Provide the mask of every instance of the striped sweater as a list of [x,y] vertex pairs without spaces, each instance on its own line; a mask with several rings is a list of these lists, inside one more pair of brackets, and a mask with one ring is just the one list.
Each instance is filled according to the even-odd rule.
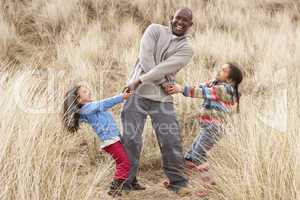
[[230,83],[217,81],[218,80],[212,80],[214,81],[209,81],[202,83],[198,86],[184,86],[183,95],[187,97],[198,98],[203,98],[204,100],[198,118],[200,122],[211,123],[221,123],[226,121],[226,116],[232,112],[232,108],[237,100],[234,87]]

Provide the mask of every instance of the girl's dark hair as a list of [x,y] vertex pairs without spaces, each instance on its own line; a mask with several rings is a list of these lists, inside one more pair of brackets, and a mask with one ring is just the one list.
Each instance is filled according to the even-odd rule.
[[235,93],[237,104],[237,110],[238,114],[240,110],[239,102],[240,98],[239,89],[239,85],[242,81],[243,79],[243,75],[241,70],[240,69],[239,65],[236,63],[227,63],[230,69],[229,78],[234,84]]
[[78,103],[78,96],[79,98],[78,91],[81,86],[75,86],[66,93],[65,95],[63,107],[63,123],[65,128],[70,132],[76,132],[79,128],[79,116],[80,118],[79,109],[80,109],[82,105]]

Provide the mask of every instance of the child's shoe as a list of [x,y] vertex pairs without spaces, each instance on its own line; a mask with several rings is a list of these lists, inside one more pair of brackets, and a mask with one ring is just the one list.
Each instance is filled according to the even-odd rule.
[[192,162],[188,160],[185,161],[185,166],[187,169],[187,174],[190,175],[194,172],[200,173],[207,172],[209,170],[209,166],[208,162],[202,163],[204,164],[197,165]]
[[197,167],[194,163],[188,160],[186,160],[185,163],[185,173],[189,176],[190,176],[196,171],[196,167]]
[[110,188],[108,192],[109,195],[114,197],[117,196],[121,196],[122,194],[122,185],[123,187],[124,180],[120,180],[116,179],[112,181]]
[[185,160],[185,167],[188,169],[193,169],[197,167],[197,165],[196,165],[192,162],[189,160]]
[[209,164],[210,163],[206,162],[202,164],[197,166],[198,167],[196,167],[199,172],[207,172],[209,169]]

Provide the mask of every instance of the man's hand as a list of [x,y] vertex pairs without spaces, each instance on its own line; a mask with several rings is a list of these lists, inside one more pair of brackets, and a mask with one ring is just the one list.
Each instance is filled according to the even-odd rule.
[[170,87],[174,85],[174,83],[166,82],[162,84],[162,87],[167,94],[170,95],[169,92]]
[[178,93],[182,93],[183,91],[183,87],[181,85],[177,84],[169,84],[165,86],[164,89],[166,93],[170,95]]
[[132,91],[136,90],[138,86],[142,83],[140,79],[136,79],[138,80],[135,80],[128,85],[127,88],[131,91]]

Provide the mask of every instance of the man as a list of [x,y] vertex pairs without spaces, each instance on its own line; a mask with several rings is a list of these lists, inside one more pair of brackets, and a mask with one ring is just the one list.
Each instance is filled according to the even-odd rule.
[[172,87],[172,83],[175,79],[176,73],[189,63],[192,57],[193,51],[187,39],[187,32],[193,24],[192,19],[192,11],[187,8],[178,9],[171,20],[170,27],[157,24],[152,24],[148,27],[143,35],[141,40],[138,60],[128,82],[128,89],[135,90],[135,94],[127,100],[122,111],[121,115],[123,127],[123,141],[132,165],[130,172],[130,176],[124,185],[124,189],[133,190],[141,190],[146,189],[137,182],[136,177],[139,165],[140,154],[142,147],[142,133],[148,114],[151,118],[152,124],[156,134],[162,155],[162,161],[163,169],[170,182],[169,189],[180,194],[186,193],[187,178],[184,175],[184,162],[180,130],[173,104],[173,98],[168,92]]

